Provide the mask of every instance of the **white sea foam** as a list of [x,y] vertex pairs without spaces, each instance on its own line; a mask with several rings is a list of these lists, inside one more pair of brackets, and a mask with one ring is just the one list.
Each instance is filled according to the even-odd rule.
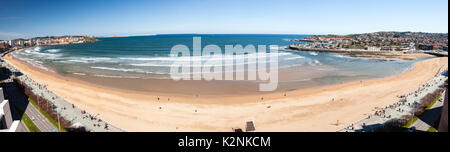
[[27,49],[21,52],[22,55],[33,56],[33,57],[37,57],[45,59],[56,59],[62,56],[63,55],[59,54],[45,53],[41,52],[41,48],[39,47],[38,47],[31,49]]
[[59,61],[57,62],[68,63],[89,63],[89,61],[79,60],[65,60],[63,61]]
[[99,77],[112,78],[126,78],[121,76],[116,76],[104,75],[95,75],[93,76]]
[[339,54],[333,54],[334,57],[341,58],[354,59],[363,59],[361,58],[348,56]]
[[40,51],[41,49],[41,47],[36,47],[32,49],[35,51]]
[[105,57],[72,57],[68,58],[64,58],[67,60],[63,60],[59,62],[68,63],[117,63],[118,61],[114,60],[116,59]]
[[29,64],[30,64],[34,67],[36,67],[43,70],[53,72],[53,71],[43,65],[42,62],[38,63],[38,62],[35,61],[37,60],[27,58],[23,58],[25,59],[21,59],[23,60]]
[[316,52],[309,52],[309,54],[313,56],[317,56],[319,54]]
[[346,58],[348,57],[338,54],[334,54],[333,56],[335,57],[342,58]]
[[[264,64],[271,63],[266,61],[256,62],[247,62],[239,63],[223,64],[223,62],[222,61],[214,62],[206,64],[191,65],[190,64],[192,63],[188,61],[184,61],[186,62],[180,62],[184,65],[190,65],[190,68],[191,67],[203,67],[220,66],[233,66],[246,65],[253,64],[255,65],[259,63],[260,64]],[[172,64],[154,63],[132,63],[130,64],[120,64],[123,65],[129,65],[139,67],[170,67],[174,66]],[[275,62],[277,62],[276,60]]]
[[97,74],[99,75],[93,75],[97,77],[110,78],[122,78],[137,79],[144,79],[146,78],[131,76],[119,76],[105,75]]
[[52,53],[57,53],[61,51],[60,49],[50,49],[46,51]]
[[77,72],[71,74],[86,76],[84,75],[88,75],[87,74],[83,73],[75,73]]
[[297,57],[293,57],[282,59],[286,61],[299,59],[303,59],[306,57],[300,56],[295,56]]
[[293,55],[292,53],[285,52],[281,52],[276,54],[266,53],[256,53],[250,54],[244,55],[246,54],[236,55],[222,55],[202,56],[192,56],[172,57],[148,57],[144,58],[140,57],[133,58],[135,57],[126,57],[118,58],[122,60],[141,61],[204,61],[209,60],[207,61],[218,60],[226,60],[241,59],[245,59],[266,58],[271,56],[274,55],[282,56]]
[[292,81],[290,82],[300,82],[311,81],[313,79],[311,78],[308,78],[304,79]]
[[118,68],[104,67],[91,67],[89,68],[104,70],[116,71],[129,72],[135,72],[135,69],[130,69]]
[[106,67],[91,67],[89,68],[96,69],[105,70],[112,71],[127,72],[134,72],[138,73],[151,74],[166,74],[168,73],[164,73],[152,72],[146,71],[139,69],[118,68]]
[[322,65],[322,63],[321,62],[317,60],[314,60],[308,63],[313,66],[318,65]]

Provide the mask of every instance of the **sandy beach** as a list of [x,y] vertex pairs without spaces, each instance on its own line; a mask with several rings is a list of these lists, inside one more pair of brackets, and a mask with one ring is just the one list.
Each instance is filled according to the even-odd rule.
[[[337,85],[299,90],[285,93],[278,93],[255,95],[229,96],[203,96],[163,94],[165,93],[123,91],[94,84],[90,84],[73,78],[64,77],[54,73],[39,69],[13,58],[8,54],[3,59],[15,66],[26,75],[39,83],[46,84],[47,88],[79,107],[84,109],[90,113],[99,114],[100,118],[127,131],[155,131],[159,132],[190,131],[232,131],[232,128],[245,128],[245,121],[254,121],[257,131],[269,131],[273,132],[284,131],[297,131],[301,132],[314,131],[336,131],[371,114],[376,107],[384,107],[398,101],[397,96],[415,90],[422,84],[430,80],[442,69],[448,68],[448,58],[435,58],[419,62],[414,64],[415,68],[403,74],[387,78],[358,82],[346,83]],[[340,125],[335,125],[338,120]]]

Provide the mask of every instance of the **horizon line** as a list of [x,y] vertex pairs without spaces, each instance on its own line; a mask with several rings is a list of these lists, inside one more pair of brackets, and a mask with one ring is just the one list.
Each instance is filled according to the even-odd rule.
[[74,36],[88,36],[102,38],[123,37],[132,37],[147,36],[168,35],[336,35],[341,36],[357,34],[365,34],[383,32],[403,32],[420,33],[441,34],[448,34],[448,30],[447,32],[433,32],[413,31],[397,31],[393,30],[391,31],[387,30],[385,31],[370,32],[354,33],[350,33],[340,34],[334,33],[322,34],[318,33],[314,34],[310,33],[309,34],[301,33],[168,33],[148,34],[83,34],[63,35],[56,35],[36,36],[31,36],[27,38],[22,37],[20,38],[9,39],[7,40],[25,39],[29,39],[41,37],[53,37]]

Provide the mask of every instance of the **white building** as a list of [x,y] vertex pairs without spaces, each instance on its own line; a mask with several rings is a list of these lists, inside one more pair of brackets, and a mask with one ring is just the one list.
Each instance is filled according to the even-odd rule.
[[8,44],[10,47],[14,47],[14,43],[11,39],[10,41],[9,39]]
[[409,46],[410,51],[416,51],[415,43],[411,42]]
[[1,87],[0,89],[0,101],[2,101],[0,104],[0,132],[15,132],[19,125],[20,121],[13,121],[10,108],[9,101],[4,99],[3,89]]
[[16,45],[19,46],[24,46],[24,41],[22,40],[16,40]]

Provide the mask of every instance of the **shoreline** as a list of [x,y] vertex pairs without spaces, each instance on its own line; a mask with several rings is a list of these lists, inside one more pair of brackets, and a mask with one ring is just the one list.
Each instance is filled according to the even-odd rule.
[[[364,114],[371,113],[371,109],[396,102],[395,96],[414,89],[427,79],[432,79],[429,74],[408,78],[422,72],[432,73],[438,69],[428,66],[435,64],[447,66],[448,58],[436,58],[423,61],[414,64],[416,68],[402,74],[390,77],[359,82],[353,82],[323,87],[304,89],[288,92],[286,97],[281,93],[271,93],[267,94],[217,98],[212,97],[180,96],[151,93],[143,94],[132,92],[125,92],[96,86],[56,75],[43,72],[35,69],[14,59],[9,54],[5,56],[5,61],[13,65],[37,82],[46,84],[48,88],[68,101],[92,113],[99,113],[101,118],[114,125],[128,131],[230,131],[234,127],[244,128],[245,122],[250,120],[255,122],[257,131],[338,131],[342,126],[328,125],[336,122],[335,118],[344,124],[351,123],[364,117]],[[390,86],[394,85],[391,91],[384,89],[383,86]],[[366,88],[368,92],[354,90],[357,88]],[[371,96],[377,96],[376,98],[363,99]],[[379,92],[378,94],[372,95],[371,91]],[[380,102],[381,98],[389,99]],[[363,102],[356,99],[367,100]],[[318,122],[322,119],[326,122]],[[187,122],[184,120],[193,120]]]
[[[294,91],[324,87],[347,83],[372,80],[377,79],[390,77],[410,71],[414,67],[412,65],[404,70],[399,70],[390,74],[374,75],[370,76],[362,74],[345,74],[340,78],[332,81],[324,82],[327,75],[337,69],[331,66],[309,67],[302,67],[301,69],[297,67],[279,68],[279,80],[278,87],[275,91],[267,92],[262,92],[258,91],[258,87],[261,81],[175,81],[168,78],[147,78],[115,76],[100,76],[91,74],[79,73],[72,73],[56,72],[59,70],[52,67],[42,66],[40,63],[36,65],[32,62],[26,59],[22,59],[18,56],[11,54],[11,58],[29,67],[34,71],[38,71],[45,74],[57,76],[58,78],[85,84],[105,89],[123,92],[141,94],[152,94],[158,96],[167,96],[196,97],[200,96],[213,98],[222,97],[259,96],[274,94],[280,94]],[[313,71],[318,68],[321,69],[314,72],[309,72],[305,73],[304,71]],[[216,103],[214,102],[201,102],[204,103]],[[18,51],[27,50],[25,49],[16,50]],[[359,59],[370,59],[361,57]],[[241,102],[231,102],[234,103],[243,103]]]
[[[351,83],[358,83],[362,81],[367,81],[388,78],[406,73],[414,69],[414,64],[410,67],[398,74],[394,75],[377,78],[368,78],[336,82],[332,84],[322,84],[307,86],[302,88],[286,89],[278,90],[271,92],[262,92],[242,93],[242,90],[249,90],[248,84],[254,85],[252,90],[257,90],[257,86],[259,83],[243,81],[214,81],[210,82],[204,81],[183,81],[175,82],[169,79],[152,79],[130,78],[123,78],[101,77],[81,75],[63,75],[53,70],[36,66],[25,60],[17,58],[11,54],[17,51],[22,51],[30,48],[25,48],[7,53],[7,58],[17,61],[18,65],[23,65],[29,70],[46,75],[55,77],[66,82],[73,82],[87,86],[115,92],[121,92],[131,94],[151,96],[155,98],[161,98],[159,99],[169,98],[177,103],[182,103],[189,104],[193,103],[192,100],[199,104],[209,104],[232,105],[247,103],[257,103],[262,102],[261,98],[265,96],[270,96],[264,98],[272,100],[283,98],[285,98],[284,94],[306,90],[313,90],[318,89]],[[217,85],[223,86],[225,84],[229,86],[225,89],[231,88],[235,89],[234,85],[239,86],[240,90],[232,94],[224,94],[220,87],[219,90],[214,90],[215,94],[203,94],[191,92],[187,93],[188,90],[181,90],[187,92],[163,92],[168,90],[168,88],[155,91],[143,91],[131,90],[127,87],[124,88],[120,85],[109,85],[113,83],[99,83],[99,81],[106,81],[117,83],[129,83],[131,79],[137,81],[140,83],[147,80],[153,80],[149,82],[157,84],[145,84],[148,85],[155,85],[160,86],[167,84],[172,84],[172,87],[178,87],[185,85],[190,89],[203,85],[213,85],[217,87]],[[217,103],[216,98],[227,98],[231,101]],[[241,101],[242,96],[251,100]],[[203,87],[199,92],[206,91]],[[173,84],[179,85],[177,86],[173,86]],[[164,102],[171,102],[168,100]],[[85,79],[90,79],[89,81]],[[281,87],[279,83],[279,88]]]

